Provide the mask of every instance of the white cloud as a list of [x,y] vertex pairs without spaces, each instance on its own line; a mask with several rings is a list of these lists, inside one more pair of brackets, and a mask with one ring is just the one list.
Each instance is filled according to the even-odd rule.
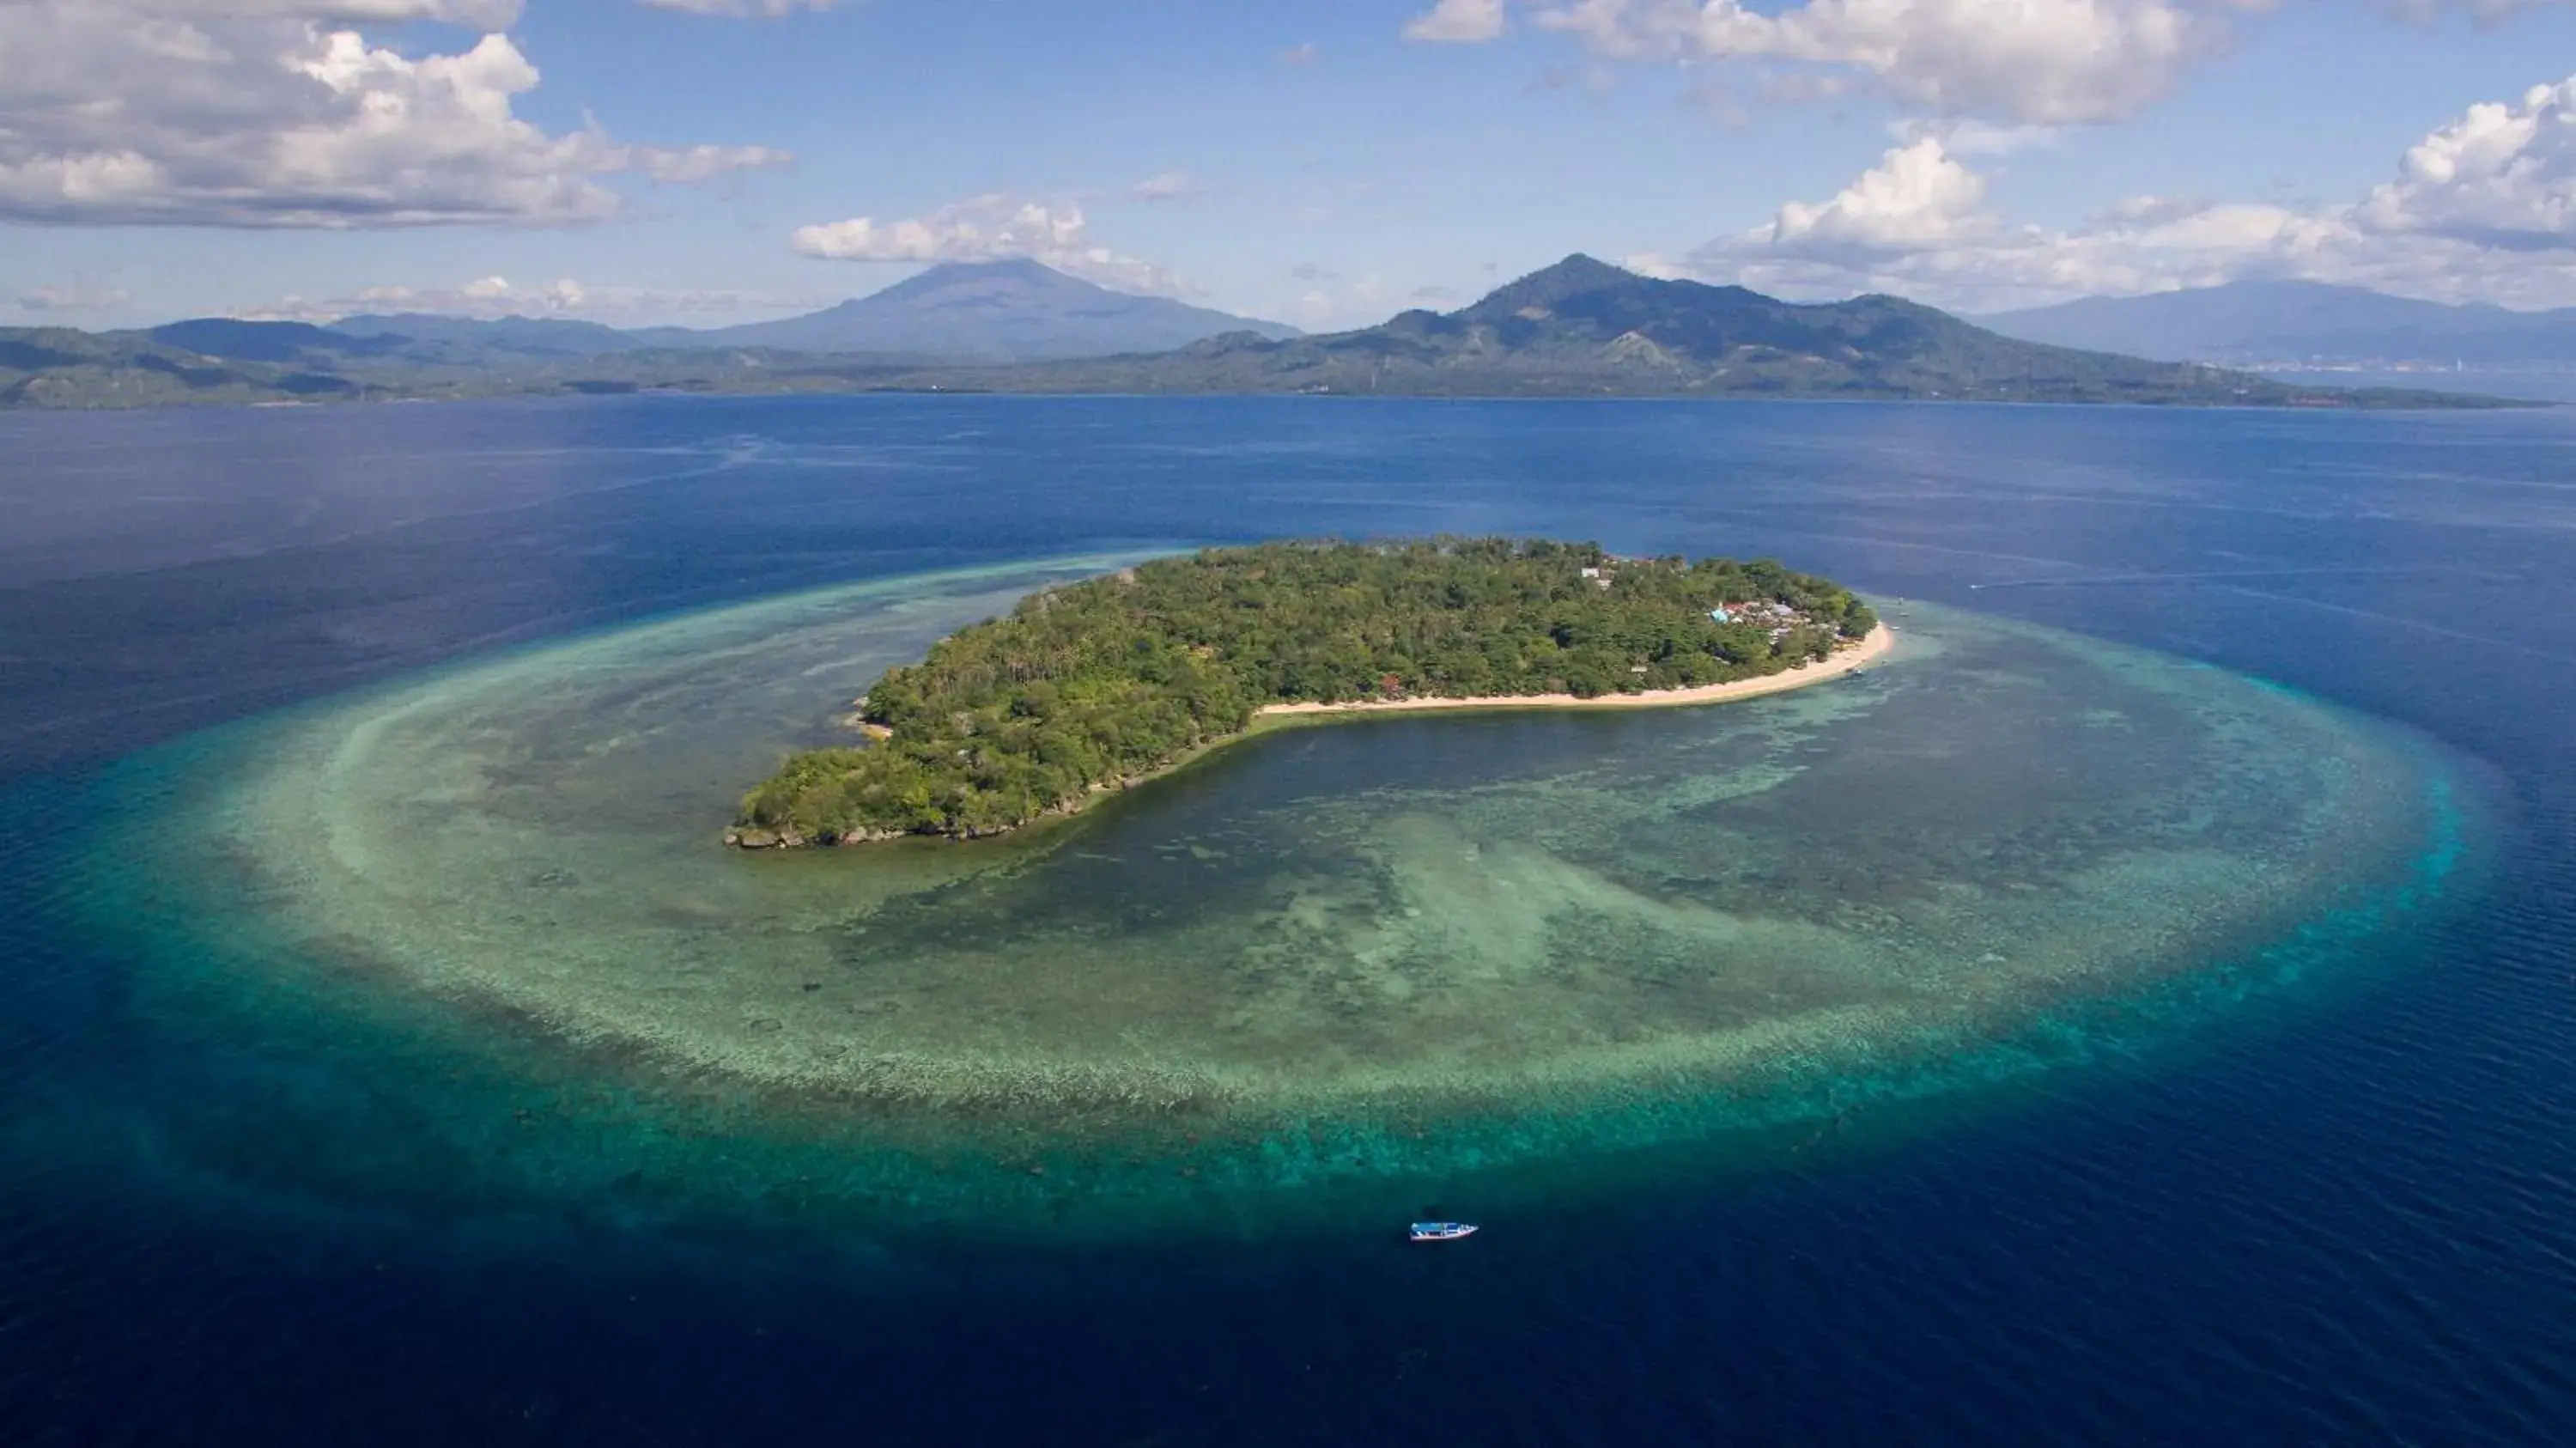
[[1696,52],[1697,6],[1690,0],[1576,0],[1572,3],[1544,5],[1535,18],[1540,29],[1573,35],[1598,55],[1617,60],[1667,60],[1687,58]]
[[883,222],[867,216],[799,227],[790,242],[797,252],[822,259],[896,263],[982,262],[1027,257],[1060,271],[1113,288],[1141,294],[1179,296],[1195,291],[1167,268],[1101,247],[1090,240],[1087,220],[1078,205],[1046,203],[990,193],[946,206],[923,217]]
[[1126,190],[1130,199],[1151,202],[1179,201],[1194,198],[1204,193],[1205,188],[1197,179],[1184,172],[1167,171],[1136,182]]
[[31,313],[112,311],[124,308],[131,302],[130,293],[120,289],[104,289],[76,283],[62,286],[39,286],[19,295],[14,300],[18,310]]
[[1985,182],[1938,134],[1922,134],[1888,151],[1876,165],[1824,203],[1785,205],[1769,225],[1709,242],[1685,255],[1632,258],[1643,269],[1746,285],[1797,298],[1887,290],[1964,310],[2002,309],[2089,294],[2128,294],[2260,277],[2295,277],[2363,285],[2414,295],[2530,306],[2576,304],[2576,81],[2531,89],[2517,103],[2474,106],[2405,153],[2395,179],[2349,205],[2304,207],[2163,197],[2135,197],[2080,226],[2057,231],[2010,223],[1986,207]]
[[1926,136],[1885,153],[1880,163],[1821,206],[1791,202],[1781,208],[1771,230],[1772,245],[1808,248],[1849,247],[1868,250],[1946,245],[1991,232],[1992,220],[1981,212],[1986,181],[1948,154],[1940,138]]
[[1077,245],[1087,225],[1078,207],[1051,208],[1044,204],[992,194],[945,206],[925,217],[881,223],[867,216],[798,228],[791,241],[797,251],[818,258],[878,262],[923,262],[983,261],[1016,256],[1042,257]]
[[772,168],[785,165],[793,159],[788,153],[761,146],[724,146],[703,144],[682,148],[621,148],[628,165],[641,170],[657,183],[692,184],[734,171]]
[[508,316],[584,319],[620,325],[731,319],[809,310],[829,304],[830,298],[808,295],[791,296],[734,289],[700,289],[589,285],[567,278],[521,286],[495,274],[452,285],[379,285],[315,296],[288,296],[230,313],[248,319],[326,322],[357,314],[426,313],[488,320]]
[[[2227,10],[2259,5],[2262,0],[1815,0],[1757,11],[1739,0],[1528,0],[1537,28],[1566,35],[1606,60],[1746,62],[1760,73],[1759,93],[1773,101],[1829,100],[1865,83],[1908,105],[1941,115],[1990,117],[2045,126],[2120,120],[2168,93],[2188,64],[2225,43]],[[1410,38],[1481,43],[1506,31],[1505,0],[1447,0],[1406,28]]]
[[570,278],[531,286],[517,286],[495,274],[450,286],[379,285],[316,297],[291,295],[263,305],[234,310],[233,315],[252,320],[292,320],[324,322],[359,313],[426,313],[490,319],[505,316],[555,316],[577,311],[589,300],[589,290]]
[[1926,135],[1939,136],[1949,154],[1958,156],[2003,155],[2055,145],[2066,133],[2058,127],[2023,124],[1998,125],[1971,119],[1935,124],[1913,121],[1899,122],[1889,128],[1897,140],[1909,142]]
[[1304,330],[1320,332],[1368,326],[1386,320],[1392,309],[1388,285],[1381,274],[1373,272],[1351,279],[1319,268],[1301,267],[1291,272],[1311,285],[1299,297],[1294,307],[1296,322]]
[[1306,66],[1315,63],[1320,57],[1319,47],[1308,41],[1283,51],[1279,57],[1282,63],[1291,66]]
[[539,71],[505,34],[487,33],[460,52],[411,55],[371,44],[345,22],[362,19],[505,23],[518,12],[515,0],[232,0],[0,0],[0,217],[43,222],[333,228],[478,223],[557,225],[599,220],[617,213],[621,198],[599,178],[628,171],[666,180],[695,180],[727,170],[781,164],[785,154],[757,147],[664,149],[620,143],[595,126],[556,135],[514,115],[513,106],[539,83]]
[[2534,86],[2516,104],[2489,103],[2472,106],[2460,119],[2432,133],[2405,154],[2397,180],[2378,186],[2357,210],[2356,220],[2375,231],[2422,232],[2510,250],[2561,250],[2576,247],[2576,78],[2555,86]]
[[1403,29],[1404,37],[1415,41],[1453,43],[1480,43],[1500,38],[1506,27],[1504,0],[1438,0],[1433,9],[1414,18]]
[[2167,0],[1815,0],[1772,17],[1746,10],[1734,0],[1717,0],[1703,9],[1698,31],[1703,51],[1714,58],[1758,57],[1866,72],[1900,100],[1943,114],[1996,116],[2043,124],[2097,122],[2122,118],[2167,94],[2194,54],[2216,41],[2216,24]]

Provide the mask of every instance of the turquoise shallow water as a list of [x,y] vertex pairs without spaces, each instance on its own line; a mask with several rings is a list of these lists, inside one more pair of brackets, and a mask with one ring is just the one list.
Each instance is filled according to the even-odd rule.
[[883,667],[1042,582],[1111,565],[1101,555],[889,579],[693,613],[474,661],[187,740],[128,762],[97,787],[63,909],[136,960],[127,1005],[153,1043],[128,1130],[101,1132],[93,1105],[32,1129],[152,1140],[182,1168],[375,1209],[587,1213],[625,1224],[773,1225],[887,1242],[964,1230],[1068,1242],[1164,1233],[1293,1234],[1410,1213],[1431,1198],[1562,1204],[1666,1176],[1684,1152],[1704,1171],[1743,1168],[1906,1102],[1959,1096],[2167,1047],[2248,995],[2323,976],[2439,897],[2468,845],[2456,779],[2436,753],[2380,727],[2224,671],[1926,605],[1894,604],[1899,652],[1866,675],[1763,701],[1612,716],[1526,712],[1345,721],[1255,739],[1030,840],[757,857],[720,847],[728,799],[783,749],[830,735],[848,696]]

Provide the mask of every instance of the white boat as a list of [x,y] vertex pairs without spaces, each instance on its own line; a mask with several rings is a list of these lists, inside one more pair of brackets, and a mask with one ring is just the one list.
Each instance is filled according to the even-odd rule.
[[1410,1225],[1409,1239],[1416,1242],[1432,1242],[1457,1240],[1473,1234],[1480,1229],[1474,1224],[1446,1221],[1434,1222],[1416,1222]]

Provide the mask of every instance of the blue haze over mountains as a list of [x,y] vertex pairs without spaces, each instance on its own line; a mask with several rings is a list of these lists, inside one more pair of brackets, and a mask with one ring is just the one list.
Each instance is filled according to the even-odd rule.
[[2312,362],[2344,365],[2382,363],[2457,365],[2465,368],[2559,370],[2576,366],[2576,309],[2516,311],[2485,304],[2458,305],[2394,296],[2362,288],[2305,281],[2239,281],[2218,286],[2129,297],[2097,297],[1971,318],[1994,332],[2027,341],[2173,361],[2239,366]]
[[1226,332],[1250,332],[1275,339],[1302,335],[1294,327],[1154,297],[1112,291],[1026,259],[940,265],[880,291],[805,315],[708,330],[667,327],[624,331],[589,322],[516,317],[485,321],[415,314],[350,317],[330,330],[364,337],[407,336],[417,341],[474,344],[509,350],[591,355],[650,348],[755,347],[812,353],[865,354],[916,360],[1012,363],[1172,350]]
[[1118,294],[1026,260],[940,267],[875,294],[801,317],[707,331],[669,328],[624,332],[587,322],[517,317],[488,321],[417,315],[348,318],[330,326],[200,317],[142,333],[0,328],[0,406],[81,407],[684,391],[702,393],[881,390],[1092,393],[1915,398],[1922,400],[2388,408],[2492,405],[2496,399],[2407,388],[2354,391],[2268,379],[2209,366],[2018,340],[1902,298],[1875,294],[1832,303],[1790,303],[1739,287],[1647,277],[1577,253],[1452,312],[1406,311],[1377,326],[1317,337],[1161,299]]

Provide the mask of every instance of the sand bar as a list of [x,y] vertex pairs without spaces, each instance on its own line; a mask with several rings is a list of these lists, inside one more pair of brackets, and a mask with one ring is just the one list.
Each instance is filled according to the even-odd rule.
[[1608,694],[1587,698],[1565,693],[1459,697],[1422,697],[1393,700],[1281,703],[1256,709],[1255,716],[1386,712],[1486,708],[1632,708],[1700,705],[1762,696],[1800,688],[1847,674],[1887,655],[1894,645],[1893,629],[1882,623],[1860,642],[1836,651],[1828,659],[1774,674],[1689,688]]

